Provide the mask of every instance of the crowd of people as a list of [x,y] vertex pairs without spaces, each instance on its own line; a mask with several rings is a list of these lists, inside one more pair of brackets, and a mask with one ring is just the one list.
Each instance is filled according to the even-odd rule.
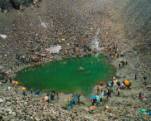
[[[114,78],[110,81],[106,82],[100,82],[100,84],[96,85],[95,89],[94,94],[89,97],[90,101],[91,101],[91,105],[89,109],[91,109],[88,111],[95,110],[98,105],[99,107],[99,103],[100,104],[105,100],[109,100],[113,95],[117,96],[121,96],[120,95],[121,90],[126,88],[129,89],[130,89],[131,85],[131,81],[127,80],[125,80],[122,82],[120,82],[116,77],[112,77]],[[69,101],[67,106],[67,110],[71,110],[77,103],[78,105],[80,101],[81,102],[80,98],[80,94],[76,94],[74,95],[73,95],[71,99]]]
[[[111,81],[106,81],[108,82],[102,81],[98,84],[95,87],[93,93],[89,98],[91,104],[90,109],[90,110],[94,110],[98,106],[104,102],[108,101],[113,96],[120,96],[121,94],[121,90],[126,89],[130,89],[132,84],[130,80],[119,81],[118,78],[114,77],[113,77]],[[31,90],[27,90],[27,88],[23,86],[20,85],[18,81],[12,80],[11,79],[11,84],[15,87],[17,86],[21,91],[23,95],[23,96],[27,96],[30,92],[32,95],[39,96],[41,92],[40,90],[34,90],[34,92],[31,88]],[[66,105],[68,111],[69,110],[73,109],[73,107],[81,102],[81,98],[80,100],[81,95],[79,94],[74,94],[68,99],[67,106]],[[55,102],[59,100],[59,92],[53,90],[48,92],[43,97],[43,99],[44,101],[49,103],[54,101]],[[138,95],[138,99],[143,100],[147,99],[146,98],[143,92],[139,92]],[[145,78],[144,80],[147,78],[145,77],[143,78]]]
[[127,80],[125,80],[122,82],[121,82],[115,77],[114,76],[112,80],[105,83],[102,83],[102,82],[95,87],[95,95],[94,95],[90,97],[92,104],[93,105],[97,105],[102,102],[105,97],[108,101],[110,97],[111,98],[113,94],[117,96],[120,96],[120,92],[121,90],[126,88],[130,89],[131,85],[131,81]]

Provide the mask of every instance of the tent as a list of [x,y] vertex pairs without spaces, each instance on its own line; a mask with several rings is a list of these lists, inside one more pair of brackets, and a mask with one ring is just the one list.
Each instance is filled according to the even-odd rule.
[[123,82],[126,87],[129,88],[131,86],[131,82],[128,80],[124,80]]

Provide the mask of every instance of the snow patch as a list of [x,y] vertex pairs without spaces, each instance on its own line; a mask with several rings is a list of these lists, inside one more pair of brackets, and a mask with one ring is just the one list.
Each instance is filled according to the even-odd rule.
[[90,47],[92,50],[96,50],[99,51],[100,50],[100,46],[99,43],[100,45],[98,34],[99,36],[100,29],[98,28],[96,33],[92,40],[91,39]]
[[49,47],[51,48],[47,48],[46,51],[52,54],[58,54],[62,48],[60,45],[53,45],[51,46]]
[[2,39],[6,39],[7,37],[8,36],[4,34],[0,34],[0,36]]

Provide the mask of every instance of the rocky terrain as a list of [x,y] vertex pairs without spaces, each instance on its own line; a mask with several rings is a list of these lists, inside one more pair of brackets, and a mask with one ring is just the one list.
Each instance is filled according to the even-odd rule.
[[[56,103],[49,103],[43,102],[42,96],[37,97],[30,94],[26,96],[21,95],[16,88],[11,86],[9,83],[5,84],[2,83],[0,89],[0,119],[6,121],[47,121],[51,120],[58,121],[87,121],[85,120],[92,121],[141,121],[145,120],[147,121],[151,120],[150,116],[139,115],[138,110],[141,108],[151,109],[151,93],[150,95],[151,88],[151,67],[150,62],[151,58],[150,54],[151,50],[151,38],[150,34],[151,30],[151,16],[150,12],[151,8],[151,4],[149,0],[93,0],[74,0],[70,1],[64,0],[44,0],[37,5],[31,5],[28,7],[17,11],[13,9],[11,11],[4,13],[0,13],[0,33],[7,36],[0,36],[0,65],[1,75],[5,75],[6,79],[10,78],[16,71],[27,66],[59,58],[74,56],[82,56],[86,54],[92,54],[96,51],[91,49],[89,45],[97,33],[98,29],[100,29],[98,36],[101,49],[99,52],[105,54],[111,61],[111,62],[117,69],[116,75],[120,81],[127,79],[132,80],[132,86],[131,90],[122,90],[120,97],[114,96],[107,102],[97,108],[95,113],[91,114],[86,110],[87,106],[77,106],[73,112],[68,112],[62,108],[62,106]],[[51,54],[46,52],[45,49],[57,44],[61,45],[63,48],[59,54]],[[119,66],[120,61],[125,59],[128,61],[128,65],[121,68]],[[143,92],[145,94],[146,100],[139,100],[138,97],[139,92]],[[107,105],[110,109],[105,109]]]

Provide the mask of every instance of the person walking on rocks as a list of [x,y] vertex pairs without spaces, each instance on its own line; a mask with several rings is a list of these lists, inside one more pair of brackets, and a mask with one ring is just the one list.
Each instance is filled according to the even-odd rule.
[[49,103],[50,102],[49,95],[48,93],[44,98],[44,101]]
[[50,99],[53,100],[55,99],[55,91],[52,91],[50,95]]
[[23,96],[27,96],[26,91],[24,91],[22,92]]
[[100,85],[97,85],[96,88],[96,94],[98,95],[99,94],[101,89],[100,90]]
[[111,98],[111,94],[112,90],[109,88],[107,88],[107,98],[108,100],[110,96]]
[[137,80],[137,74],[135,72],[135,76],[134,79]]
[[116,90],[117,90],[117,96],[120,96],[120,86],[118,86]]

